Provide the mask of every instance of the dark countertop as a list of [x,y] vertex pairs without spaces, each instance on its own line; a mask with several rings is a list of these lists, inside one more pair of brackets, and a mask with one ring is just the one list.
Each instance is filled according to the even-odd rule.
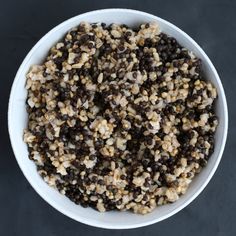
[[[24,236],[51,235],[63,236],[76,235],[130,235],[147,235],[151,235],[212,236],[236,236],[236,219],[236,163],[234,153],[236,149],[236,109],[234,109],[235,101],[236,80],[235,76],[236,72],[235,58],[236,52],[236,1],[230,0],[200,0],[196,1],[188,0],[173,1],[169,0],[161,1],[147,0],[143,1],[135,0],[118,0],[114,1],[108,0],[93,1],[89,0],[84,1],[80,0],[42,0],[38,1],[28,0],[22,1],[10,0],[2,2],[0,9],[0,27],[1,33],[0,40],[1,50],[0,62],[1,67],[0,106],[0,122],[1,126],[0,147],[1,155],[0,176],[0,235],[5,236],[20,235]],[[10,88],[16,72],[23,59],[34,44],[47,32],[53,27],[71,17],[93,9],[120,7],[142,10],[161,17],[175,24],[191,36],[200,44],[211,59],[218,71],[223,83],[227,97],[229,110],[229,129],[228,140],[222,160],[216,173],[209,184],[196,200],[179,213],[164,221],[147,227],[131,230],[107,230],[90,227],[74,221],[58,212],[39,197],[26,180],[16,162],[9,141],[7,127],[7,106]]]

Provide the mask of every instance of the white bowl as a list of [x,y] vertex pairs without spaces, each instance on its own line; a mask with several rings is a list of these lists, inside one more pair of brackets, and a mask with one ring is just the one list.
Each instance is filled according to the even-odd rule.
[[[138,11],[125,9],[107,9],[103,10],[94,11],[79,15],[68,20],[55,27],[48,33],[33,47],[24,60],[17,73],[11,90],[8,114],[8,125],[11,142],[18,163],[25,176],[36,191],[42,198],[59,211],[64,214],[73,219],[86,224],[103,228],[117,229],[134,228],[149,225],[165,219],[175,214],[186,206],[196,198],[209,182],[216,170],[219,163],[225,146],[228,124],[228,115],[225,94],[220,80],[216,70],[210,60],[198,44],[184,32],[172,24],[160,18],[153,15]],[[177,202],[156,208],[153,212],[144,216],[135,214],[128,212],[110,212],[100,213],[90,208],[84,208],[77,205],[46,184],[39,175],[36,170],[36,166],[28,157],[27,145],[23,141],[23,130],[27,125],[27,115],[25,107],[25,102],[27,94],[25,87],[26,78],[25,76],[31,65],[41,63],[47,54],[51,46],[53,45],[71,28],[78,25],[81,21],[113,23],[123,23],[133,27],[145,22],[157,21],[162,31],[176,38],[180,44],[191,50],[202,60],[203,68],[206,78],[214,84],[218,92],[218,98],[216,104],[216,112],[219,119],[219,125],[215,137],[215,150],[210,159],[207,165],[191,184],[186,194],[180,197]]]

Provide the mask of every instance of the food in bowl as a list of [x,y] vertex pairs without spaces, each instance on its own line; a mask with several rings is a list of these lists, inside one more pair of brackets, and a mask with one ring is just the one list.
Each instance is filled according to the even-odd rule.
[[27,101],[28,127],[24,133],[24,141],[28,144],[29,156],[36,164],[39,173],[48,184],[56,188],[74,202],[85,207],[90,206],[102,212],[110,210],[131,210],[136,213],[145,214],[152,211],[156,206],[174,202],[186,191],[193,178],[206,164],[214,149],[214,135],[218,122],[214,109],[214,102],[217,96],[217,92],[213,84],[205,79],[201,70],[201,61],[190,51],[180,45],[176,39],[160,31],[157,23],[144,23],[137,29],[132,29],[125,25],[112,24],[107,26],[103,23],[90,24],[83,21],[77,28],[71,29],[62,40],[52,47],[45,61],[40,65],[33,65],[28,74],[26,86],[28,93]]

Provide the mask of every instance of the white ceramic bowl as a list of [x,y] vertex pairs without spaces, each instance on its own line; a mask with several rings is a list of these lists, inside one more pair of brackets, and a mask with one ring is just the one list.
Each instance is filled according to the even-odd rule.
[[[42,198],[59,211],[64,214],[73,219],[86,224],[103,228],[123,229],[128,228],[134,228],[149,225],[165,219],[173,215],[182,209],[195,199],[205,187],[215,172],[220,161],[222,155],[226,140],[228,124],[228,117],[226,100],[224,91],[218,75],[213,65],[207,56],[198,44],[184,32],[172,24],[164,20],[153,15],[138,11],[125,9],[106,9],[102,10],[94,11],[79,15],[66,21],[54,28],[41,39],[32,49],[28,54],[21,65],[16,75],[11,91],[9,104],[8,119],[9,132],[12,146],[19,165],[25,176],[33,187]],[[207,165],[191,184],[186,194],[180,197],[177,202],[156,208],[153,212],[144,216],[135,214],[128,212],[112,212],[100,213],[90,208],[83,208],[75,204],[55,190],[47,185],[38,174],[34,163],[28,157],[27,147],[22,138],[23,134],[23,130],[27,125],[27,115],[25,107],[25,102],[27,94],[25,87],[26,78],[25,76],[31,65],[41,63],[47,54],[49,49],[53,45],[71,28],[78,25],[81,21],[113,23],[123,23],[132,27],[144,22],[158,21],[162,31],[174,37],[184,46],[195,53],[203,61],[203,68],[206,78],[212,82],[217,89],[219,95],[216,104],[216,112],[219,119],[219,126],[216,133],[215,140],[215,150]]]

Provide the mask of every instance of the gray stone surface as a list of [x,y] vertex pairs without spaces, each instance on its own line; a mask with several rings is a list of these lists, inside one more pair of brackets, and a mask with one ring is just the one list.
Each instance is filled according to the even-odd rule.
[[[236,164],[234,152],[236,151],[236,111],[235,107],[236,75],[235,57],[236,53],[236,1],[230,0],[196,0],[175,1],[167,0],[163,1],[147,0],[143,1],[135,0],[100,0],[95,1],[87,0],[60,0],[27,0],[21,1],[10,0],[1,2],[0,11],[0,66],[1,70],[0,101],[0,157],[1,161],[0,168],[0,235],[5,236],[20,235],[24,236],[51,235],[63,236],[76,235],[125,235],[150,235],[167,235],[193,236],[197,235],[206,236],[232,236],[236,235],[236,190],[235,186],[236,178]],[[10,88],[16,72],[23,59],[34,44],[50,29],[68,18],[87,11],[112,7],[132,8],[155,14],[177,25],[195,39],[203,48],[212,60],[218,71],[222,80],[228,100],[229,112],[229,135],[223,158],[215,175],[207,187],[196,200],[183,210],[174,216],[162,222],[147,227],[131,230],[106,230],[90,227],[71,220],[55,210],[39,197],[26,180],[16,162],[9,141],[7,127],[7,106]]]

